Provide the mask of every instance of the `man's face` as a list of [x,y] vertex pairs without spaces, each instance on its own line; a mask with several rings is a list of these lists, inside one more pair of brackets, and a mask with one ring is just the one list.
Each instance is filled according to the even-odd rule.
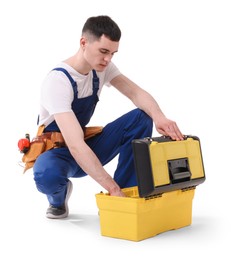
[[103,34],[99,40],[91,40],[90,38],[86,38],[85,40],[84,51],[84,57],[87,62],[92,68],[99,72],[104,71],[107,66],[111,60],[114,54],[118,51],[119,43],[119,42],[112,41],[108,38],[105,36]]

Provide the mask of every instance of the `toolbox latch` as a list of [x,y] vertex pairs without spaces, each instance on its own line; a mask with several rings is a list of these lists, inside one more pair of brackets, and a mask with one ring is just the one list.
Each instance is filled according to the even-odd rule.
[[172,184],[177,183],[188,181],[191,179],[191,173],[189,167],[188,159],[186,158],[179,158],[181,159],[168,160],[168,166],[170,179]]

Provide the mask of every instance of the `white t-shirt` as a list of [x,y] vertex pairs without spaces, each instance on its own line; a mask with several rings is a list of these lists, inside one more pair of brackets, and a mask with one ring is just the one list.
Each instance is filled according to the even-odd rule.
[[[39,120],[39,125],[45,124],[45,126],[49,125],[54,119],[54,114],[59,113],[68,112],[72,111],[72,103],[74,98],[74,94],[72,85],[67,76],[61,71],[52,70],[48,74],[44,80],[41,87],[40,105]],[[78,94],[78,98],[83,98],[92,95],[92,72],[89,72],[86,76],[79,73],[70,66],[63,62],[62,62],[55,67],[60,67],[66,69],[72,77],[77,83]],[[121,73],[119,70],[111,61],[106,69],[102,72],[97,72],[97,76],[99,77],[99,87],[98,96],[99,96],[104,85],[110,86],[110,81]]]

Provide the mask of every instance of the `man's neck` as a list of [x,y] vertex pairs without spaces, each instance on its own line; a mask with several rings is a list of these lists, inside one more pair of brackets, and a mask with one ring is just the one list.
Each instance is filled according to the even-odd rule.
[[73,68],[78,72],[83,75],[87,75],[92,69],[86,61],[80,57],[79,53],[76,53],[75,55],[65,60],[64,62]]

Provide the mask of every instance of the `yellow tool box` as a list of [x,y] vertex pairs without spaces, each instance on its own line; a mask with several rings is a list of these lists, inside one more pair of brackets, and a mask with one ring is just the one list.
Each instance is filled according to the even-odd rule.
[[116,238],[138,241],[151,237],[163,232],[180,228],[191,225],[192,219],[192,203],[196,186],[205,181],[205,175],[200,143],[199,137],[193,136],[186,136],[183,141],[173,141],[170,137],[162,136],[163,137],[147,138],[133,140],[132,145],[138,186],[122,189],[127,197],[121,197],[111,196],[107,193],[100,193],[96,194],[96,200],[99,210],[101,235]]

